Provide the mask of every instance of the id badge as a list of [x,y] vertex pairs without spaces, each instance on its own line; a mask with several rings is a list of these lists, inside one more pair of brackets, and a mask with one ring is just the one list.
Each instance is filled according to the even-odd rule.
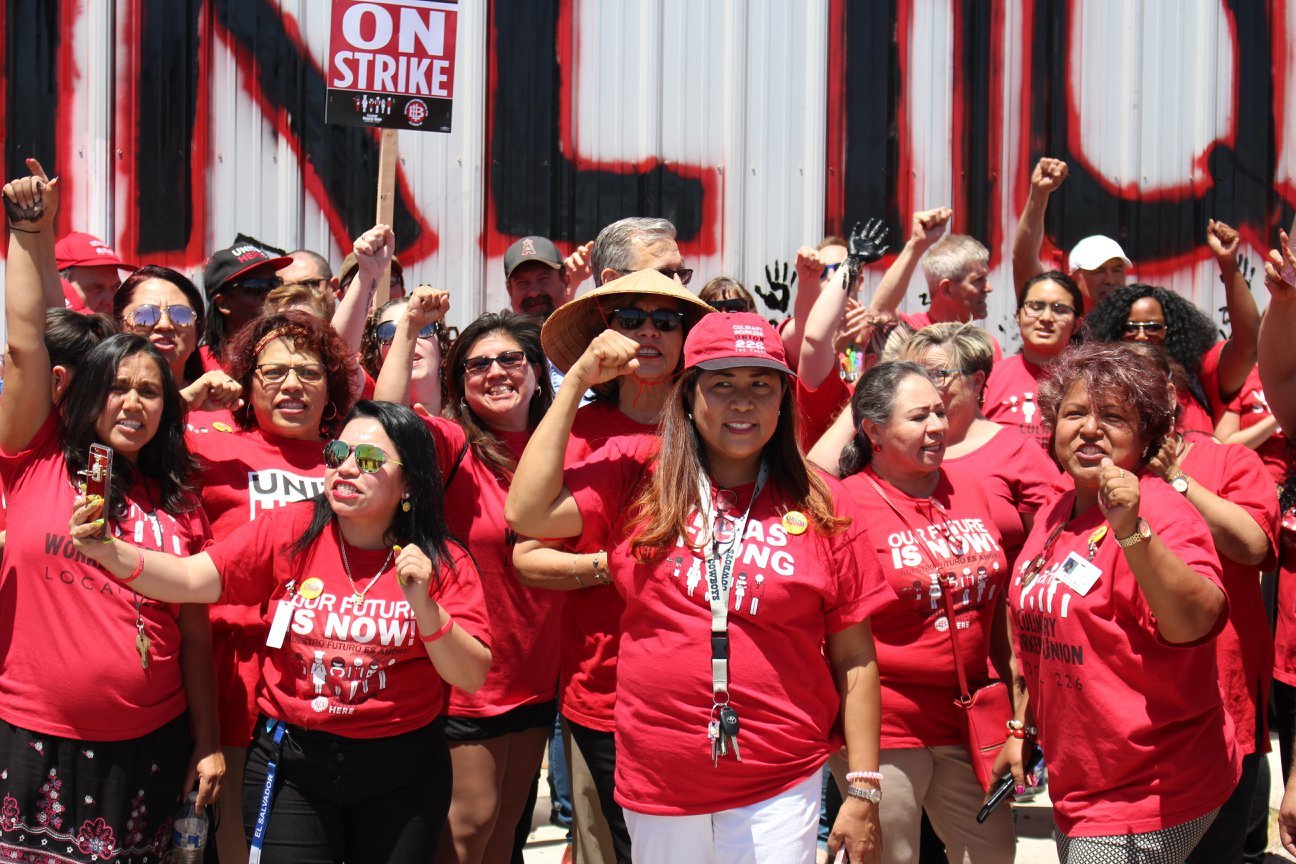
[[295,608],[291,600],[279,600],[266,641],[265,646],[278,649],[282,648],[286,634],[294,614]]
[[1086,596],[1102,575],[1102,571],[1084,557],[1073,551],[1067,557],[1059,567],[1056,578],[1081,596]]

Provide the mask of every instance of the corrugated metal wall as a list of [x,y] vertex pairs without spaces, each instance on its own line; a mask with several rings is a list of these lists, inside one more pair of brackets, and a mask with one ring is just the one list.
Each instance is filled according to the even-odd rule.
[[[1178,289],[1210,310],[1223,304],[1215,267],[1205,254],[1202,231],[1212,215],[1242,227],[1250,263],[1292,217],[1295,123],[1286,81],[1296,76],[1294,4],[1100,0],[624,0],[470,0],[460,5],[453,134],[402,132],[398,238],[411,278],[452,289],[457,323],[505,303],[500,257],[513,237],[547,233],[568,250],[617,217],[639,213],[672,217],[700,282],[722,272],[759,285],[773,264],[793,260],[796,248],[872,214],[887,218],[899,246],[913,210],[947,203],[956,209],[955,226],[991,245],[994,283],[989,327],[1013,341],[1007,260],[1030,168],[1041,154],[1068,158],[1073,173],[1049,212],[1050,251],[1098,230],[1119,237],[1136,263],[1136,276]],[[339,263],[354,233],[372,219],[376,147],[367,131],[324,126],[321,70],[326,62],[328,2],[316,0],[6,0],[3,146],[8,177],[34,152],[65,178],[64,226],[101,234],[129,257],[199,270],[203,257],[241,231],[278,246],[315,248]],[[906,306],[919,307],[920,278]]]

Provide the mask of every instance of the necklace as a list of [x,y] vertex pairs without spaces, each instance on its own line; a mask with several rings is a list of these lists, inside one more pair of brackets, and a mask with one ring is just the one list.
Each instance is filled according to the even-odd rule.
[[388,567],[394,554],[394,547],[389,548],[386,558],[375,575],[363,590],[358,589],[353,579],[347,556],[345,540],[342,536],[339,527],[339,540],[344,571],[352,591],[350,601],[358,614],[362,607],[367,595],[381,577]]

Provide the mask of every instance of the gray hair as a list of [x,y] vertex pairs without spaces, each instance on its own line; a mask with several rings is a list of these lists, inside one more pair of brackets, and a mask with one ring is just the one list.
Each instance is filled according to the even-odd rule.
[[667,219],[650,217],[627,217],[602,228],[595,240],[591,255],[591,270],[596,286],[602,285],[601,274],[605,268],[625,273],[632,270],[637,257],[635,246],[651,247],[665,241],[674,241],[676,237],[676,227]]
[[932,246],[922,260],[922,268],[930,288],[935,288],[944,278],[955,282],[961,282],[973,265],[988,266],[990,250],[972,236],[959,234],[945,237]]

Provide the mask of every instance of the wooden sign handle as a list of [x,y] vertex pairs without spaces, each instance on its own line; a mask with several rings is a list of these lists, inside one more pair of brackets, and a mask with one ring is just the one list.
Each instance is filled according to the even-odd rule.
[[[375,223],[392,226],[394,215],[397,150],[397,129],[386,128],[381,131],[381,138]],[[371,310],[380,307],[390,299],[390,288],[391,266],[390,261],[380,278],[372,302]]]

